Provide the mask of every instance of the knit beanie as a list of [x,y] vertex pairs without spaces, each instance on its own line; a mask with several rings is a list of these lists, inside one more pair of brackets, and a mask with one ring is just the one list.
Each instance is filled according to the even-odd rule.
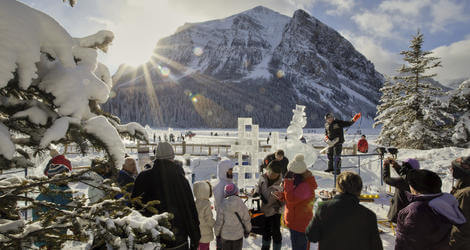
[[298,154],[294,157],[294,161],[290,162],[288,166],[288,171],[292,172],[296,174],[301,174],[308,170],[305,162],[304,159],[304,155],[302,154]]
[[435,194],[441,192],[442,182],[441,178],[437,174],[433,172],[428,170],[423,169],[421,170],[410,170],[407,175],[406,179],[411,187],[417,191],[422,194]]
[[224,190],[224,197],[230,197],[228,196],[238,195],[239,191],[238,187],[233,183],[228,183],[230,184],[225,185]]
[[44,171],[44,174],[49,177],[52,177],[58,174],[66,172],[71,172],[72,168],[70,161],[66,159],[64,155],[59,155],[55,157],[47,164],[47,165]]
[[156,156],[155,154],[156,159],[168,159],[173,160],[175,156],[173,148],[168,142],[160,142],[157,147],[156,152]]
[[418,170],[416,169],[420,169],[420,165],[418,160],[412,158],[408,158],[410,159],[406,159],[406,160],[402,162],[405,163],[409,164],[412,168]]
[[453,161],[452,162],[451,168],[452,170],[452,174],[454,178],[459,179],[465,178],[470,175],[470,156],[466,156],[468,157],[462,157],[458,158]]
[[280,174],[282,171],[282,166],[281,162],[277,160],[274,160],[272,161],[268,164],[267,169],[268,170],[272,171],[274,173]]

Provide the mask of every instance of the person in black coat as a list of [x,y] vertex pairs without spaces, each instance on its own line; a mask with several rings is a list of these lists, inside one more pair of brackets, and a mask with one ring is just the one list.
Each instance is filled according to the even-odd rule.
[[281,176],[283,177],[287,172],[287,167],[289,163],[289,161],[287,157],[286,158],[283,150],[277,150],[276,152],[268,155],[264,158],[263,163],[260,165],[259,170],[261,174],[265,168],[268,166],[270,162],[277,159],[281,164]]
[[[200,234],[198,214],[196,208],[190,185],[187,180],[181,163],[174,160],[174,153],[173,148],[168,142],[162,142],[157,146],[156,155],[156,159],[152,168],[142,171],[137,177],[132,195],[132,198],[141,197],[144,204],[150,201],[158,200],[160,203],[153,206],[159,213],[168,212],[175,216],[170,222],[172,226],[171,229],[175,235],[175,241],[160,239],[166,248],[177,249],[188,249],[188,245],[187,238],[190,238],[189,249],[197,249],[201,235]],[[147,210],[141,213],[145,216],[151,216],[155,213]],[[143,208],[139,205],[135,203],[135,207],[140,210]]]
[[[325,124],[325,140],[333,141],[338,140],[334,145],[329,147],[327,152],[328,158],[328,167],[324,172],[331,172],[336,171],[336,174],[339,174],[341,169],[341,159],[342,145],[345,141],[343,128],[348,127],[354,124],[360,117],[360,113],[356,114],[351,121],[345,121],[336,119],[332,113],[327,113],[325,116],[326,123]],[[334,168],[336,164],[336,169]]]
[[[405,160],[401,166],[393,159],[389,158],[384,161],[384,166],[383,179],[385,183],[391,186],[395,187],[395,191],[394,196],[391,201],[390,209],[387,215],[388,219],[392,222],[397,223],[397,217],[400,210],[406,207],[409,203],[406,192],[410,192],[410,189],[408,183],[405,179],[406,173],[409,169],[419,169],[420,166],[418,161],[414,159],[409,159]],[[390,164],[400,176],[398,177],[391,177],[390,172]]]
[[359,203],[359,198],[362,188],[362,181],[359,175],[351,172],[344,172],[337,177],[336,188],[339,193],[331,200],[324,202],[320,202],[313,218],[310,222],[306,230],[307,239],[312,242],[319,242],[318,249],[325,250],[360,250],[379,250],[383,249],[382,242],[379,234],[376,217],[375,213],[370,210]]

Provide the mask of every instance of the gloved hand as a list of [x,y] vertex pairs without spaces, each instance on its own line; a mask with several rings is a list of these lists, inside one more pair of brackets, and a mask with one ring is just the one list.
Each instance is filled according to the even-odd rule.
[[357,113],[357,115],[356,113],[352,120],[355,122],[361,117],[361,113]]

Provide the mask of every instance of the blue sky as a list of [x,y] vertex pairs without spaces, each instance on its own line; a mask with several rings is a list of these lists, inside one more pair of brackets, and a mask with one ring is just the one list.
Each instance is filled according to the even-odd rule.
[[144,62],[149,58],[158,39],[169,35],[186,22],[198,22],[225,17],[261,5],[265,6],[286,15],[291,16],[296,9],[303,9],[320,20],[338,31],[351,42],[362,53],[373,62],[379,72],[392,75],[402,62],[399,52],[408,47],[410,38],[419,28],[424,35],[424,49],[435,51],[435,56],[441,57],[444,67],[438,70],[437,80],[446,83],[456,79],[470,78],[470,13],[470,1],[462,0],[295,0],[238,0],[234,1],[220,0],[79,0],[74,9],[58,0],[19,0],[50,15],[65,27],[72,36],[80,37],[88,35],[102,29],[108,29],[114,32],[116,36],[115,40],[107,55],[102,55],[101,60],[114,72],[121,63],[136,65]]

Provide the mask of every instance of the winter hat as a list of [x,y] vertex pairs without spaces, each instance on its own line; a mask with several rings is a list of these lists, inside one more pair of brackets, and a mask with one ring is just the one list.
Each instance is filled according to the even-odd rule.
[[282,171],[282,166],[281,162],[277,160],[274,160],[272,161],[268,164],[267,169],[268,170],[272,171],[274,173],[280,174]]
[[453,161],[451,166],[453,178],[460,179],[470,175],[470,156],[466,156],[468,157],[462,157],[458,158]]
[[418,192],[422,194],[434,194],[441,193],[442,182],[439,176],[435,173],[431,171],[423,169],[421,170],[410,170],[407,175],[406,179],[409,185]]
[[296,174],[301,174],[308,170],[305,162],[304,159],[304,155],[302,154],[298,154],[294,157],[294,161],[290,162],[288,166],[288,170]]
[[456,159],[452,162],[452,166],[460,167],[464,169],[469,169],[470,171],[470,156],[466,156],[468,157],[461,157]]
[[409,164],[409,166],[412,166],[410,167],[416,170],[420,169],[420,165],[418,160],[411,158],[404,160],[403,163],[404,164]]
[[329,118],[334,118],[334,117],[333,113],[327,113],[325,116],[325,120]]
[[158,159],[168,159],[173,160],[175,156],[173,148],[168,142],[160,142],[157,147],[155,156],[157,160]]
[[238,195],[239,191],[238,187],[234,184],[232,183],[228,183],[230,184],[225,185],[224,190],[224,197],[230,197],[228,196]]
[[55,157],[54,157],[47,165],[44,171],[44,174],[49,177],[52,177],[58,174],[66,172],[70,172],[72,169],[70,161],[66,159],[64,155],[59,155]]

